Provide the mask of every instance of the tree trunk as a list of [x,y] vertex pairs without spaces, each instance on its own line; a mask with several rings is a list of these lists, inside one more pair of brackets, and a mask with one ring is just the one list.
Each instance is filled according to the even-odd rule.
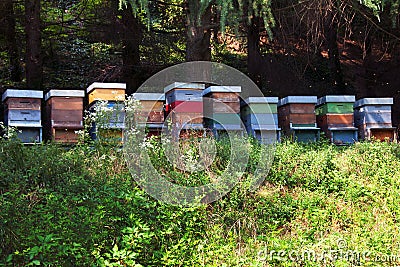
[[260,21],[258,17],[251,19],[251,24],[247,28],[247,35],[248,55],[247,60],[249,76],[258,86],[261,86],[262,80],[262,76],[260,70],[264,63],[262,57],[260,53],[259,42],[260,38],[259,35],[259,31]]
[[43,71],[41,51],[41,45],[40,12],[41,8],[40,4],[40,0],[25,0],[25,13],[26,23],[25,27],[26,39],[26,82],[28,87],[32,89],[41,89],[43,80]]
[[334,13],[330,12],[326,17],[325,26],[325,38],[326,44],[328,51],[329,63],[329,68],[332,80],[334,84],[334,93],[341,94],[345,94],[346,92],[345,83],[344,85],[342,69],[340,62],[340,57],[339,50],[337,42],[337,22]]
[[13,0],[5,0],[2,5],[2,13],[4,17],[5,29],[4,33],[6,37],[7,43],[7,47],[9,60],[10,76],[10,80],[13,82],[21,82],[22,78],[22,70],[19,58],[19,48],[17,44],[15,28],[16,26]]
[[123,63],[122,74],[123,78],[127,84],[127,94],[131,93],[140,86],[140,49],[139,51],[140,43],[142,38],[142,34],[139,21],[133,14],[132,6],[128,3],[127,7],[122,10],[122,40],[124,49],[123,52]]
[[211,4],[206,8],[203,14],[199,14],[201,8],[201,4],[199,0],[188,0],[186,11],[187,21],[187,31],[186,54],[186,61],[211,61],[211,43],[210,45],[211,31],[210,27],[211,21]]

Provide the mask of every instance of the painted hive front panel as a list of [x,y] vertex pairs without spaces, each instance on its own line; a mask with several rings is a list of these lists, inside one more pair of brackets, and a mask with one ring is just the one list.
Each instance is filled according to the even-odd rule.
[[247,126],[247,124],[256,125],[277,125],[278,123],[278,115],[276,114],[250,114],[245,117],[244,118],[244,122]]
[[323,115],[332,113],[335,114],[340,114],[353,113],[353,103],[326,103],[322,105],[317,107],[316,108],[316,114],[319,115]]
[[11,122],[25,121],[36,122],[40,123],[41,119],[41,111],[39,110],[34,110],[16,109],[12,109],[10,110],[6,110],[5,112],[5,116],[6,120],[10,123]]
[[324,115],[321,115],[317,116],[317,120],[318,126],[323,127],[328,127],[332,126],[340,127],[344,127],[348,126],[349,127],[353,126],[354,122],[354,118],[353,114],[328,114]]
[[88,95],[89,104],[91,104],[98,100],[118,101],[124,101],[125,99],[125,90],[121,89],[93,89]]
[[26,127],[28,128],[22,127],[17,127],[18,131],[17,133],[17,137],[21,140],[22,143],[38,143],[42,142],[42,128],[40,127]]
[[41,99],[35,98],[9,98],[5,100],[4,107],[7,111],[7,109],[17,109],[36,110],[40,110],[41,106]]
[[245,115],[247,115],[253,113],[277,113],[277,106],[276,104],[258,103],[252,103],[252,104],[244,106],[242,109],[242,113]]

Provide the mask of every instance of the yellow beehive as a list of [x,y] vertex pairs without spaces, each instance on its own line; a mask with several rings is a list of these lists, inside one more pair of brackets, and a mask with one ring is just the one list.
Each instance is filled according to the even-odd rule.
[[126,84],[124,83],[105,83],[93,82],[87,89],[87,90],[89,105],[98,100],[117,101],[124,101],[125,99],[125,94]]

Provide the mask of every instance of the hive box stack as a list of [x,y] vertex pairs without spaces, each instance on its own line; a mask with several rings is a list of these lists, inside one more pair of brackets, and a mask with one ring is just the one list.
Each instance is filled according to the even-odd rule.
[[354,113],[355,125],[359,131],[359,138],[369,140],[373,137],[380,140],[385,140],[386,138],[390,140],[395,140],[396,136],[395,128],[392,127],[391,112],[391,106],[393,103],[393,98],[364,98],[359,100],[354,103]]
[[41,111],[41,101],[43,97],[43,91],[27,90],[7,89],[2,96],[2,100],[4,103],[4,121],[5,125],[15,127],[18,129],[17,136],[22,142],[28,144],[42,142],[42,134]]
[[83,99],[85,95],[84,90],[50,90],[45,96],[45,135],[46,139],[61,143],[77,143],[78,139],[78,135],[75,131],[83,129]]
[[242,108],[241,112],[242,118],[246,128],[248,134],[254,137],[262,143],[265,144],[269,144],[274,143],[280,140],[280,129],[278,125],[278,116],[277,109],[278,97],[250,97],[242,101]]
[[133,93],[133,98],[140,101],[140,114],[139,123],[142,124],[143,122],[143,126],[147,128],[148,137],[152,136],[156,136],[160,135],[163,127],[164,121],[164,107],[165,95],[161,93]]
[[[196,130],[203,130],[203,104],[202,93],[205,88],[205,84],[195,83],[188,83],[176,82],[164,88],[166,104],[165,108],[166,110],[166,121],[167,127],[171,127],[174,135],[178,134],[183,135],[191,130],[192,134]],[[203,131],[199,131],[198,135]]]
[[279,125],[285,135],[290,137],[297,141],[302,142],[311,142],[316,141],[319,137],[319,128],[317,128],[316,123],[315,105],[317,102],[317,96],[288,96],[284,98],[279,100],[278,105],[278,113]]
[[241,91],[241,86],[211,86],[203,91],[204,125],[213,132],[214,136],[218,137],[223,133],[231,132],[230,133],[242,134],[243,130],[240,115],[240,99],[239,95]]
[[351,144],[358,140],[357,135],[357,128],[354,127],[354,120],[353,107],[355,100],[355,96],[349,95],[330,95],[319,98],[316,106],[317,124],[325,133],[327,138],[333,143],[338,145]]
[[123,129],[125,128],[124,117],[125,119],[124,106],[126,83],[101,83],[95,82],[88,87],[87,90],[89,105],[89,111],[94,112],[97,107],[101,106],[101,101],[107,101],[106,111],[101,111],[100,114],[102,114],[98,120],[93,126],[90,132],[91,137],[94,139],[102,138],[104,140],[122,140],[123,134]]

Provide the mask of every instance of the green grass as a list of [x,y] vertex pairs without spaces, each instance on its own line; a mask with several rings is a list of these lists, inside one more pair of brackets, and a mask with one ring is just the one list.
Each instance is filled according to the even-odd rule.
[[[120,150],[99,145],[79,145],[68,149],[54,144],[23,146],[17,142],[0,139],[0,266],[209,266],[393,266],[400,263],[398,258],[387,256],[400,254],[400,145],[382,142],[359,143],[348,147],[336,147],[323,142],[309,145],[286,142],[277,145],[273,165],[262,186],[252,193],[248,189],[248,178],[251,178],[259,147],[253,143],[248,171],[233,190],[217,202],[199,207],[183,208],[160,203],[145,193],[136,183],[127,169]],[[173,182],[195,184],[195,180],[210,181],[206,171],[191,176],[167,164],[164,151],[154,142],[151,155],[153,163],[164,172],[173,171]],[[210,168],[217,172],[218,166],[226,166],[226,154],[217,152],[216,162]],[[228,147],[222,140],[216,147]],[[309,257],[313,252],[317,258]]]

